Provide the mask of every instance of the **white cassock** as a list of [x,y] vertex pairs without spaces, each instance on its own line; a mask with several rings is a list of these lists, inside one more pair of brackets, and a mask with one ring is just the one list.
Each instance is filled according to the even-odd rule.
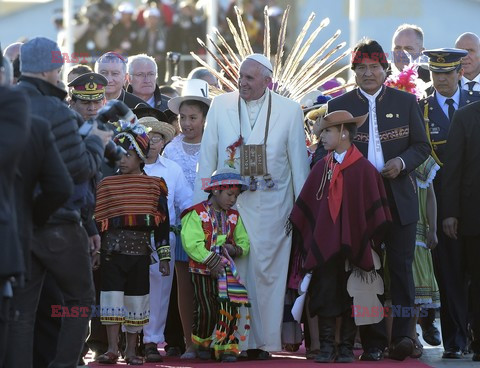
[[[281,351],[281,333],[288,267],[291,245],[291,237],[286,236],[285,225],[293,206],[294,201],[300,192],[309,172],[309,168],[303,123],[303,113],[298,103],[266,90],[272,95],[272,104],[267,145],[267,160],[268,170],[275,184],[275,188],[267,189],[261,182],[257,191],[246,191],[238,197],[237,206],[244,223],[250,239],[250,251],[247,257],[236,260],[239,272],[245,282],[251,303],[251,328],[248,340],[248,349],[258,348],[268,351]],[[208,113],[206,126],[202,141],[194,193],[194,204],[206,199],[206,195],[201,188],[203,180],[209,179],[214,171],[228,166],[228,158],[227,147],[239,139],[240,131],[238,104],[239,92],[237,91],[218,96],[214,99]],[[242,133],[245,144],[263,144],[268,105],[268,93],[252,129],[245,101],[241,100]],[[240,171],[240,149],[237,149],[234,168]]]

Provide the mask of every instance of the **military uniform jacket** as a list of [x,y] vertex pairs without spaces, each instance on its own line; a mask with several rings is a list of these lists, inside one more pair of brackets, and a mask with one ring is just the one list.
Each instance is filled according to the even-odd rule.
[[[414,95],[388,87],[383,86],[381,91],[376,99],[376,110],[379,134],[385,162],[396,157],[401,157],[405,164],[405,168],[398,177],[392,180],[385,180],[386,186],[390,188],[393,196],[394,204],[396,208],[402,225],[418,222],[418,202],[415,177],[413,172],[428,156],[430,149],[424,128],[422,115]],[[357,88],[328,102],[328,112],[340,110],[347,110],[354,116],[364,115],[369,112],[369,102]],[[354,143],[363,155],[368,158],[369,126],[368,121],[358,129],[357,135],[354,139]]]
[[460,109],[455,112],[445,148],[445,160],[444,164],[442,196],[443,204],[443,218],[452,217],[459,219],[459,233],[464,236],[478,236],[480,232],[480,216],[478,206],[480,202],[480,163],[480,100]]
[[[450,122],[448,117],[437,102],[436,91],[434,93],[419,102],[420,107],[424,116],[426,133],[432,147],[432,155],[439,165],[443,165],[445,157],[445,145],[450,127]],[[474,101],[480,100],[480,95],[476,96],[471,95],[468,91],[460,90],[459,108],[460,108]],[[436,183],[440,181],[440,176],[441,171],[437,174]]]

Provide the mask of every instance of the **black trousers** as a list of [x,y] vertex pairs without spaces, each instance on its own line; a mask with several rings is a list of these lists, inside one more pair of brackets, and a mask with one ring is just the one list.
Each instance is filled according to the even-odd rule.
[[[440,313],[441,327],[443,344],[445,349],[462,350],[466,347],[467,341],[467,317],[468,303],[466,269],[464,244],[458,239],[452,239],[444,234],[442,224],[443,218],[438,215],[437,222],[437,228],[438,244],[436,248],[432,250],[432,256],[435,275],[439,287],[441,304]],[[434,183],[436,193],[441,193],[442,189],[441,176],[436,176]],[[441,196],[437,194],[437,211],[439,214],[443,213],[443,208]]]
[[464,246],[466,259],[465,260],[467,274],[467,278],[469,283],[469,305],[473,306],[471,310],[471,325],[474,338],[472,342],[471,347],[474,353],[480,353],[480,267],[478,263],[480,259],[480,235],[473,237],[463,237],[462,239]]
[[[414,257],[416,230],[416,223],[401,225],[395,209],[392,210],[393,222],[390,227],[384,242],[385,242],[388,266],[388,270],[390,275],[390,289],[392,304],[396,309],[403,310],[406,306],[406,311],[405,315],[395,316],[393,320],[391,342],[403,337],[411,337],[412,323],[412,318],[410,313],[414,310],[414,304],[415,290],[413,276],[412,265]],[[362,342],[364,349],[375,348],[382,350],[388,345],[388,341],[386,333],[385,318],[378,323],[373,325],[360,326],[360,331]]]
[[[182,354],[185,350],[185,340],[184,340],[182,323],[180,317],[178,305],[178,292],[176,272],[173,269],[174,274],[171,291],[167,317],[164,334],[166,344],[170,347],[179,347]],[[188,338],[191,339],[190,335]]]
[[[35,232],[32,253],[31,278],[22,289],[17,290],[12,300],[13,308],[17,310],[19,315],[18,319],[9,324],[9,344],[7,350],[6,367],[32,367],[33,338],[36,312],[44,278],[47,271],[52,275],[61,291],[65,305],[64,311],[72,312],[81,310],[89,312],[63,318],[58,340],[56,358],[50,363],[49,367],[71,367],[76,366],[86,337],[91,307],[94,303],[94,294],[92,277],[91,260],[88,247],[88,238],[85,229],[79,224],[64,224],[47,226]],[[64,312],[52,309],[52,313],[57,314]]]

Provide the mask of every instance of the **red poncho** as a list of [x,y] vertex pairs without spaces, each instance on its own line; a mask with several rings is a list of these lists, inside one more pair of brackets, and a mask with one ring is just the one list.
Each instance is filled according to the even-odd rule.
[[[383,180],[374,167],[367,159],[363,157],[356,147],[352,145],[349,149],[342,163],[335,163],[331,161],[331,153],[313,167],[295,204],[290,217],[290,221],[293,227],[292,260],[289,286],[294,287],[304,274],[328,261],[332,256],[342,251],[352,264],[368,272],[374,268],[371,252],[371,246],[380,244],[383,239],[387,223],[391,221]],[[321,184],[326,179],[322,195]],[[330,170],[332,175],[327,175]]]

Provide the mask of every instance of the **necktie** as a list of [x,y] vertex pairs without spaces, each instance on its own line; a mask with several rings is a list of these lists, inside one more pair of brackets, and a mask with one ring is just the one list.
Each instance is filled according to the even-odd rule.
[[473,91],[473,89],[476,83],[476,81],[472,81],[465,83],[468,85],[468,89],[469,91]]
[[446,104],[448,104],[448,112],[449,120],[452,121],[452,118],[455,111],[454,104],[454,100],[452,98],[448,98],[446,101]]

